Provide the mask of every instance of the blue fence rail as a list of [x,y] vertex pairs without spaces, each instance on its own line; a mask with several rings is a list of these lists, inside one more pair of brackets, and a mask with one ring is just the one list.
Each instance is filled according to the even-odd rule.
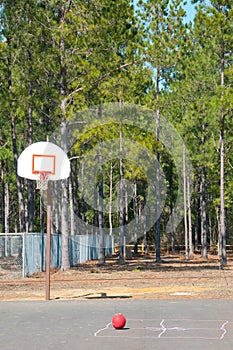
[[[23,250],[22,254],[23,260],[22,273],[23,277],[31,275],[36,272],[45,271],[46,259],[46,235],[36,234],[37,233],[31,234],[23,234]],[[70,265],[72,266],[91,260],[99,259],[100,246],[99,248],[99,235],[76,235],[69,237],[69,247]],[[61,247],[62,243],[60,234],[51,234],[51,268],[57,268],[61,267],[61,263],[62,251]],[[104,243],[105,251],[105,255],[110,254],[114,254],[114,240],[113,236],[105,235]]]

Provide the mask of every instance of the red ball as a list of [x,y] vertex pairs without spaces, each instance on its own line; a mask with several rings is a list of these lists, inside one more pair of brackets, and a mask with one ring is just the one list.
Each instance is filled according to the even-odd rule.
[[126,322],[126,319],[124,315],[120,313],[115,314],[112,318],[112,324],[115,329],[121,329],[125,326]]

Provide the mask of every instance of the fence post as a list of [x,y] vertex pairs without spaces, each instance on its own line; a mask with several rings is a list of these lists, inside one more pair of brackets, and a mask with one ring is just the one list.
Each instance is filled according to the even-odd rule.
[[23,233],[22,236],[22,277],[25,277],[25,233]]

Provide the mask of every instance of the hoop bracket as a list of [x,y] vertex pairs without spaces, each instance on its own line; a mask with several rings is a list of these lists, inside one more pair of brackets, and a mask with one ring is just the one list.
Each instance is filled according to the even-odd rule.
[[51,174],[51,172],[47,171],[36,171],[35,173],[38,177],[38,179],[36,181],[37,185],[36,189],[45,190],[47,190],[48,186],[49,177]]

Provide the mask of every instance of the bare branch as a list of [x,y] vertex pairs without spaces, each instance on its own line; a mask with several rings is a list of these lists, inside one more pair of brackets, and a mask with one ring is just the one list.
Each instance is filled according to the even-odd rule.
[[6,147],[9,142],[7,141],[4,145],[0,147],[0,150]]

